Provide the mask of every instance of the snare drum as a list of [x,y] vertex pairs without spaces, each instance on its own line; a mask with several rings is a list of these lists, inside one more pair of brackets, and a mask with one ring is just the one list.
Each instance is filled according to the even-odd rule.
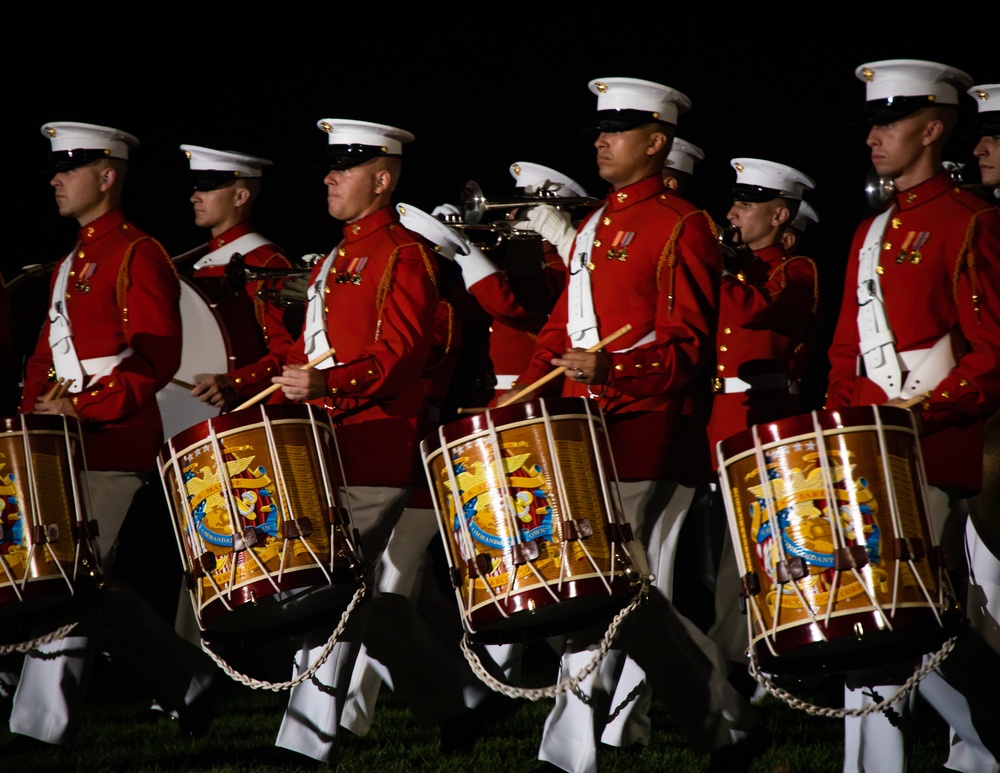
[[341,468],[333,426],[324,412],[313,405],[264,405],[216,417],[184,431],[167,441],[157,459],[190,591],[192,607],[204,638],[220,641],[252,632],[258,637],[294,635],[342,614],[362,581],[362,566],[348,512],[342,507]]
[[816,412],[756,426],[717,444],[720,481],[749,617],[750,645],[759,664],[769,672],[817,673],[860,669],[931,651],[945,640],[954,620],[954,606],[948,591],[941,554],[929,525],[924,472],[917,435],[907,410],[883,406],[868,406]]
[[20,617],[46,615],[92,599],[104,583],[96,543],[96,523],[88,517],[88,498],[81,475],[85,467],[80,422],[74,417],[26,414],[13,417],[0,418],[0,587],[0,619],[6,623]]
[[642,579],[631,556],[632,535],[608,482],[614,478],[606,429],[596,404],[582,397],[534,401],[486,410],[441,427],[436,435],[423,441],[421,449],[435,509],[465,630],[477,641],[499,643],[523,641],[581,628],[619,612],[639,590]]

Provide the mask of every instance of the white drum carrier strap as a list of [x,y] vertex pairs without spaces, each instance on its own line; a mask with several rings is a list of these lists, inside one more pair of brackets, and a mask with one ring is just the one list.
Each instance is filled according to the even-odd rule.
[[887,320],[877,268],[884,229],[895,210],[895,206],[890,206],[873,221],[859,254],[857,296],[858,310],[859,349],[864,362],[865,374],[879,385],[890,399],[898,397],[902,386],[902,368],[895,347],[895,338]]
[[[335,257],[339,248],[339,244],[325,259],[315,282],[310,285],[307,292],[307,308],[305,324],[303,330],[304,353],[308,361],[319,354],[331,348],[327,334],[326,325],[325,292],[327,279]],[[332,367],[336,364],[336,357],[329,357],[317,365],[316,369],[326,369]]]
[[118,364],[134,352],[130,347],[117,354],[88,359],[80,361],[74,345],[72,324],[68,316],[65,306],[68,283],[73,257],[78,249],[76,245],[60,266],[53,289],[52,300],[48,315],[50,325],[49,334],[49,342],[57,377],[72,381],[69,389],[69,393],[79,393],[113,370]]
[[930,348],[897,353],[895,346],[895,337],[887,321],[877,267],[885,227],[896,208],[891,206],[873,221],[859,256],[857,296],[858,310],[859,346],[865,369],[865,375],[881,387],[889,399],[911,397],[936,387],[955,366],[951,333],[947,333]]
[[593,302],[591,280],[589,265],[598,223],[607,205],[606,203],[590,216],[576,237],[577,249],[569,265],[567,325],[567,332],[573,347],[582,348],[589,348],[600,341],[596,315]]
[[246,254],[270,242],[259,233],[248,233],[225,245],[201,257],[194,265],[195,270],[210,267],[227,265],[234,254],[238,253]]

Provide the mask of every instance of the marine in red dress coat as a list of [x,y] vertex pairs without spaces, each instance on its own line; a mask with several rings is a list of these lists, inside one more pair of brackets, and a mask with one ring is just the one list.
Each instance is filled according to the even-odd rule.
[[[896,210],[883,235],[878,264],[888,323],[894,334],[897,353],[929,348],[949,331],[956,335],[956,366],[918,406],[924,429],[921,446],[929,484],[969,492],[977,491],[982,484],[983,425],[1000,403],[1000,212],[969,191],[957,188],[944,170],[895,197]],[[887,403],[888,396],[875,382],[859,373],[859,349],[857,284],[859,253],[873,218],[868,218],[856,230],[848,261],[842,306],[829,353],[830,369],[826,408]]]
[[[82,422],[88,469],[155,472],[156,456],[164,440],[156,393],[166,385],[179,367],[182,343],[179,304],[179,282],[172,261],[159,243],[127,220],[120,206],[79,228],[79,242],[66,259],[73,263],[67,289],[66,310],[73,327],[73,340],[79,360],[116,355],[130,347],[133,351],[110,372],[71,397],[74,409]],[[52,352],[49,345],[49,321],[45,322],[27,365],[20,412],[32,413],[38,400],[52,389],[55,377]],[[60,271],[53,272],[52,288]]]
[[[191,275],[196,285],[216,304],[232,350],[230,354],[233,367],[225,374],[234,386],[238,403],[246,400],[270,385],[270,378],[279,373],[301,328],[302,309],[286,309],[279,303],[258,296],[262,292],[276,294],[284,280],[280,278],[262,278],[245,282],[242,288],[233,288],[226,279],[228,265],[210,265],[195,269]],[[293,266],[278,245],[268,242],[241,254],[246,267],[285,271]],[[245,221],[212,238],[205,246],[205,254],[222,249],[239,238],[257,232],[250,221]]]
[[[757,424],[796,415],[801,411],[798,391],[778,384],[796,383],[804,356],[816,342],[806,339],[810,321],[817,309],[818,291],[816,266],[810,258],[790,255],[780,243],[754,251],[737,273],[727,273],[721,281],[712,412],[709,424],[709,438],[715,464],[717,443]],[[737,391],[728,387],[727,379],[737,379],[752,386]]]
[[[314,288],[325,271],[324,303],[326,334],[330,347],[335,349],[336,366],[322,370],[328,396],[312,401],[324,407],[340,427],[337,435],[348,485],[367,486],[377,485],[408,486],[417,481],[416,448],[429,430],[426,411],[427,396],[421,378],[433,344],[438,297],[436,259],[426,241],[402,226],[393,206],[387,206],[345,226],[343,241],[328,258],[313,268],[311,283]],[[288,365],[302,365],[323,351],[307,352],[309,321],[303,334],[291,349]],[[278,391],[272,401],[284,401],[283,393]]]
[[[593,301],[601,340],[629,323],[632,330],[614,342],[608,383],[594,387],[561,377],[546,384],[540,393],[595,397],[605,415],[620,480],[671,480],[692,483],[706,482],[711,471],[706,432],[708,369],[715,332],[721,262],[714,226],[706,213],[668,190],[659,173],[610,193],[598,224],[589,263],[582,266],[576,242],[568,272],[591,271]],[[516,382],[521,389],[552,371],[551,362],[573,346],[567,333],[568,293],[563,292],[538,337],[532,361]],[[638,345],[650,335],[654,340]]]

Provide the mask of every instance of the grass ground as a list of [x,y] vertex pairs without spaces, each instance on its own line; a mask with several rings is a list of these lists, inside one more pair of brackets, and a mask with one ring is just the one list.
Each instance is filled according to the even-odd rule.
[[[286,693],[252,689],[226,678],[219,692],[215,715],[204,737],[192,740],[180,736],[176,721],[168,718],[151,721],[142,719],[150,704],[120,681],[106,663],[97,669],[78,745],[74,749],[45,746],[19,750],[19,741],[5,729],[0,734],[0,769],[6,773],[104,772],[157,773],[176,771],[211,773],[266,773],[270,771],[307,771],[323,769],[305,757],[292,763],[273,761],[273,743],[287,698]],[[442,754],[436,728],[425,726],[387,689],[382,693],[371,734],[362,738],[346,734],[339,773],[412,773],[435,770],[444,773],[522,773],[534,769],[541,730],[552,700],[521,701],[514,712],[482,736],[468,753]],[[833,773],[842,769],[842,722],[794,708],[768,694],[757,706],[760,717],[774,734],[774,746],[753,764],[755,773]],[[702,771],[709,760],[692,752],[663,708],[654,700],[651,712],[653,735],[650,745],[640,751],[601,748],[598,762],[601,773],[625,773]],[[937,771],[946,756],[946,726],[920,702],[911,718],[911,773]],[[524,677],[537,685],[551,684],[557,663],[547,647],[530,647]],[[796,696],[820,705],[830,705],[826,696],[804,693]]]

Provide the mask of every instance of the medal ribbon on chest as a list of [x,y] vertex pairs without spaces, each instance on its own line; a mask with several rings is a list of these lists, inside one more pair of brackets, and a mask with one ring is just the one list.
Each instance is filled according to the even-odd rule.
[[96,263],[85,263],[83,267],[78,274],[78,278],[75,287],[76,291],[85,294],[90,292],[90,285],[89,280],[96,269]]
[[368,261],[368,257],[356,257],[351,259],[343,272],[339,274],[336,280],[338,284],[349,284],[360,285],[362,281],[361,272]]
[[635,237],[635,232],[627,231],[619,231],[613,241],[612,246],[608,249],[607,256],[608,260],[616,260],[624,262],[628,256],[627,247]]

